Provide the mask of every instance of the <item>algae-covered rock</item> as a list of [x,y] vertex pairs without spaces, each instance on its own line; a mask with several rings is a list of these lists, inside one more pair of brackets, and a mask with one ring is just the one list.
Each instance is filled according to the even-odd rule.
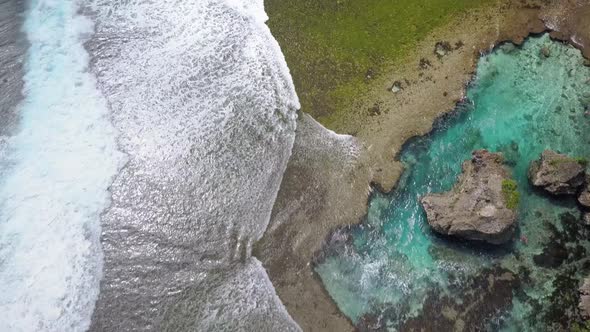
[[510,177],[510,173],[503,164],[503,158],[501,154],[489,152],[485,150],[478,150],[473,153],[472,159],[464,162],[462,166],[463,172],[458,182],[451,191],[445,193],[429,194],[422,198],[421,202],[426,212],[429,225],[438,233],[456,236],[471,240],[480,240],[495,244],[503,243],[511,239],[515,227],[517,214],[515,210],[518,203],[518,193],[516,189],[516,184]]
[[567,195],[575,194],[579,188],[584,182],[585,172],[584,161],[577,159],[549,150],[545,150],[541,155],[540,159],[532,162],[529,168],[529,178],[532,184],[537,187],[542,188],[548,192],[555,195]]

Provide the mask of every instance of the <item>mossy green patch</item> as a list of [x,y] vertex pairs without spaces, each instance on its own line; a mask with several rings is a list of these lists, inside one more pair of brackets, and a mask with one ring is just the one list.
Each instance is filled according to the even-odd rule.
[[573,323],[571,330],[573,332],[590,332],[590,322],[575,322],[577,323]]
[[466,10],[497,0],[293,0],[265,0],[265,8],[270,18],[268,24],[273,34],[280,44],[293,76],[303,110],[310,113],[326,125],[331,126],[341,115],[354,109],[354,102],[371,88],[374,81],[386,68],[399,62],[433,29],[446,23],[456,15]]
[[552,166],[556,167],[562,164],[575,162],[582,166],[582,167],[586,167],[588,165],[588,161],[586,158],[580,157],[576,157],[574,158],[564,158],[551,160],[549,163]]
[[518,186],[516,181],[511,179],[506,179],[502,181],[502,191],[507,208],[512,209],[516,209],[518,206],[520,198],[520,194],[517,190]]

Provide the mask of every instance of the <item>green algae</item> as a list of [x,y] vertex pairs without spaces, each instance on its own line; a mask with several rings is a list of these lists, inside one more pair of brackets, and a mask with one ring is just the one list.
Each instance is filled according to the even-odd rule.
[[517,182],[511,179],[506,179],[502,181],[502,191],[507,208],[512,209],[517,209],[520,198],[520,195],[518,191],[518,186]]
[[[436,315],[427,308],[451,308],[465,322],[475,322],[471,316],[466,320],[461,315],[475,315],[485,312],[477,326],[466,326],[466,330],[479,330],[483,321],[487,331],[522,331],[569,330],[579,325],[576,303],[580,281],[590,270],[590,262],[585,258],[590,251],[590,229],[583,225],[574,196],[556,199],[532,187],[527,176],[529,165],[546,149],[581,158],[590,157],[590,118],[585,112],[585,96],[590,95],[590,68],[582,66],[584,61],[579,51],[570,46],[550,40],[547,35],[528,39],[520,48],[509,44],[497,48],[479,61],[476,77],[467,90],[467,98],[456,110],[436,122],[432,134],[410,140],[404,147],[400,157],[406,168],[395,190],[389,194],[375,193],[371,199],[366,221],[350,230],[352,241],[337,248],[330,248],[330,254],[314,268],[341,311],[357,324],[378,320],[381,327],[403,331],[406,323],[421,324],[427,331]],[[515,181],[505,186],[508,192],[519,195],[517,234],[511,243],[497,247],[492,247],[448,239],[435,235],[429,228],[419,199],[428,193],[447,191],[452,188],[461,172],[461,165],[477,148],[502,153]],[[465,307],[463,294],[470,294],[464,287],[477,281],[483,271],[494,271],[492,277],[498,280],[508,269],[517,281],[501,289],[502,297],[495,298],[495,302],[474,304],[468,313],[460,311]],[[543,57],[542,48],[550,49],[551,57]]]
[[496,0],[300,0],[265,0],[265,8],[270,18],[268,24],[271,30],[281,47],[291,71],[303,110],[311,114],[323,124],[332,128],[342,115],[354,110],[355,100],[364,95],[372,88],[376,78],[383,73],[383,69],[399,63],[415,48],[418,42],[434,29],[445,24],[459,14],[482,5],[492,3]]

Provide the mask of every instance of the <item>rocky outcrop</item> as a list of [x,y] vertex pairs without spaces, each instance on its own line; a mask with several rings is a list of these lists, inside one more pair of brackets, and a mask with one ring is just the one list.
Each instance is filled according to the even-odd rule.
[[541,154],[541,158],[532,162],[529,168],[529,178],[532,184],[537,187],[542,188],[548,192],[555,195],[567,195],[575,194],[584,182],[585,174],[584,162],[550,150],[546,150]]
[[515,209],[518,203],[518,193],[516,189],[516,184],[510,177],[510,173],[503,164],[503,158],[501,154],[489,152],[485,150],[478,150],[473,153],[473,158],[462,163],[463,172],[454,188],[449,192],[437,194],[430,194],[422,198],[421,202],[427,214],[428,223],[437,233],[456,236],[471,240],[480,240],[495,244],[499,244],[508,241],[513,235],[517,215]]
[[580,312],[583,318],[588,319],[590,318],[590,277],[587,277],[584,281],[583,285],[579,288],[580,293],[580,297],[579,306]]

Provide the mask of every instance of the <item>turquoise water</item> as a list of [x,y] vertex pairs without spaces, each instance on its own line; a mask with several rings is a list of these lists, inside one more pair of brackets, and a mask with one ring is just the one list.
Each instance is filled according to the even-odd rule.
[[[581,276],[589,270],[584,257],[589,247],[587,230],[581,225],[580,212],[573,198],[553,199],[530,187],[526,175],[528,164],[547,148],[578,157],[590,157],[590,118],[584,114],[586,105],[590,105],[590,68],[583,66],[583,59],[579,51],[567,45],[552,41],[546,35],[531,38],[521,48],[506,43],[480,59],[475,78],[469,87],[466,100],[458,105],[456,111],[437,121],[434,131],[427,136],[414,139],[407,143],[401,156],[406,169],[395,191],[389,194],[376,194],[371,198],[366,220],[360,225],[336,231],[348,235],[348,241],[334,241],[324,249],[326,254],[315,268],[326,288],[343,312],[360,326],[367,321],[378,322],[379,327],[405,331],[410,326],[443,326],[442,320],[447,320],[471,330],[483,327],[489,330],[566,330],[578,316],[575,306],[576,290]],[[431,233],[418,199],[427,193],[450,190],[459,175],[462,162],[470,157],[472,151],[481,148],[502,152],[518,183],[521,200],[519,206],[519,228],[513,242],[497,247],[443,238]],[[486,284],[489,274],[497,277],[511,271],[515,281],[506,286],[498,282],[493,294],[487,294],[485,306],[479,302],[470,307],[468,302],[474,301],[466,285]],[[540,54],[543,47],[550,48],[551,56],[547,58]],[[457,316],[465,315],[458,324]],[[546,255],[535,257],[546,250]],[[468,317],[479,317],[479,322]]]

